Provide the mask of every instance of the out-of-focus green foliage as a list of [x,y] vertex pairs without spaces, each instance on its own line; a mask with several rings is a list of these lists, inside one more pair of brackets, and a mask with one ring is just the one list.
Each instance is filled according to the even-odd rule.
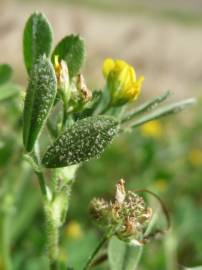
[[1,64],[0,67],[0,85],[5,83],[9,81],[12,75],[13,71],[11,67],[9,65],[5,64]]
[[[152,122],[138,129],[132,134],[119,138],[104,154],[100,160],[96,160],[85,164],[80,168],[72,194],[70,213],[61,238],[62,245],[60,258],[63,263],[68,261],[70,265],[77,265],[75,269],[79,269],[84,263],[87,256],[91,253],[99,238],[93,229],[93,225],[89,220],[87,205],[93,196],[103,196],[107,198],[112,198],[115,181],[124,176],[127,181],[127,186],[131,188],[148,188],[159,194],[164,200],[171,214],[172,220],[172,228],[166,237],[159,241],[155,241],[145,246],[139,269],[149,269],[153,270],[160,269],[178,269],[176,265],[196,266],[202,264],[200,253],[202,246],[202,241],[200,237],[202,217],[201,196],[202,152],[201,130],[202,126],[201,113],[201,103],[199,103],[192,113],[188,112],[173,119],[166,119],[160,122]],[[20,153],[16,152],[17,145],[21,144],[19,131],[21,124],[21,99],[17,96],[12,99],[2,101],[0,109],[1,132],[0,139],[0,177],[14,182],[10,191],[18,195],[12,203],[14,208],[10,218],[15,221],[15,228],[12,236],[14,244],[12,251],[15,269],[38,269],[40,264],[42,269],[46,269],[46,259],[40,256],[45,246],[45,238],[41,233],[44,225],[39,195],[36,186],[36,180],[33,176],[28,165],[19,163],[19,158]],[[110,268],[107,263],[95,269],[105,270]],[[4,184],[1,188],[1,193],[8,187]]]
[[[86,207],[92,196],[101,196],[104,192],[106,197],[111,198],[115,182],[122,174],[127,181],[127,185],[131,188],[147,188],[155,192],[161,196],[165,202],[170,212],[172,220],[172,227],[165,239],[151,243],[145,246],[140,265],[140,269],[179,269],[180,265],[193,266],[201,265],[200,250],[202,246],[202,242],[199,236],[201,232],[201,197],[200,193],[202,166],[202,144],[201,137],[202,121],[200,116],[201,112],[201,102],[195,109],[194,113],[187,113],[183,116],[179,116],[175,119],[168,119],[161,122],[153,122],[142,127],[133,134],[117,140],[115,144],[108,150],[98,162],[93,161],[89,164],[85,164],[81,169],[77,177],[78,179],[74,188],[72,198],[71,212],[72,218],[77,220],[80,224],[87,215]],[[89,220],[86,220],[86,226],[90,226]],[[105,170],[105,165],[112,169]],[[81,199],[82,203],[78,203]]]

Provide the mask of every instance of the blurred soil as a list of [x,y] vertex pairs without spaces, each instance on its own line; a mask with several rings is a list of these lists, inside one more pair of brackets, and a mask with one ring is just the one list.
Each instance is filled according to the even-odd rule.
[[[90,85],[94,87],[101,87],[103,83],[101,71],[101,66],[104,58],[108,57],[125,59],[135,66],[138,76],[143,74],[145,78],[144,91],[148,97],[169,89],[176,93],[175,98],[199,95],[202,89],[202,71],[201,67],[202,59],[202,53],[201,49],[202,39],[202,24],[190,25],[179,23],[173,20],[164,20],[151,16],[147,16],[129,13],[102,11],[83,6],[79,6],[67,5],[55,2],[39,3],[32,3],[25,1],[16,3],[11,0],[0,0],[0,62],[8,62],[16,69],[15,79],[19,82],[25,83],[26,75],[22,62],[22,35],[24,24],[28,16],[35,10],[39,10],[45,12],[53,27],[55,35],[55,43],[65,35],[74,32],[79,33],[85,38],[87,47],[87,63],[84,72]],[[184,9],[194,12],[198,12],[202,10],[202,1],[195,2],[198,4],[191,8],[191,4],[183,5]],[[159,0],[152,0],[159,9]],[[181,0],[176,1],[171,1],[179,7]]]

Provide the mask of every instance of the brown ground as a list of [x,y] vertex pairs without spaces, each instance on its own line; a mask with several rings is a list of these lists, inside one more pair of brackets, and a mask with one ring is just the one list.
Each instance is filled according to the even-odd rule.
[[[202,40],[202,27],[200,24],[193,26],[188,26],[172,21],[166,21],[153,18],[129,14],[102,12],[87,8],[63,5],[27,4],[25,0],[22,4],[17,4],[11,1],[0,0],[0,37],[0,62],[7,62],[14,66],[16,70],[16,80],[23,82],[25,78],[25,73],[22,63],[21,43],[23,26],[27,18],[33,10],[39,10],[44,11],[52,24],[55,32],[55,42],[65,35],[74,32],[82,34],[86,41],[88,53],[87,63],[85,72],[87,79],[91,85],[98,87],[102,85],[101,65],[104,57],[123,58],[135,66],[138,75],[144,74],[145,78],[144,92],[151,96],[161,92],[167,89],[171,89],[176,93],[176,97],[199,95],[202,89],[202,71],[201,67],[202,59],[202,52],[201,48]],[[201,1],[198,1],[198,9],[201,9]],[[153,0],[157,3],[160,0]],[[191,8],[185,5],[184,8]]]

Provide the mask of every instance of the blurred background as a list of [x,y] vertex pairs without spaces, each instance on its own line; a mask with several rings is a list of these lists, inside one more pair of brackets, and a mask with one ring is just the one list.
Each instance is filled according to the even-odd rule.
[[[70,0],[40,0],[0,0],[0,63],[8,63],[14,67],[14,81],[25,86],[27,81],[22,55],[22,35],[25,22],[31,13],[35,10],[44,12],[53,26],[55,44],[64,36],[71,33],[78,33],[84,37],[87,48],[87,60],[83,72],[90,88],[97,89],[103,88],[102,63],[106,57],[125,60],[134,66],[138,75],[145,75],[145,80],[141,96],[136,105],[170,88],[173,93],[172,100],[178,100],[187,97],[198,97],[197,105],[182,114],[159,121],[154,121],[115,141],[99,160],[94,160],[83,165],[80,169],[73,189],[69,215],[61,239],[61,261],[76,265],[77,269],[91,252],[99,239],[100,235],[89,218],[88,207],[90,200],[95,196],[112,198],[117,180],[124,177],[128,188],[148,188],[163,198],[170,212],[172,220],[172,229],[162,240],[152,242],[146,246],[140,264],[139,270],[170,270],[179,269],[183,266],[189,267],[202,265],[202,194],[202,104],[201,100],[202,92],[202,48],[202,0],[172,0],[168,1],[152,0],[148,1],[144,0]],[[17,146],[21,144],[17,122],[19,117],[17,100],[6,100],[1,103],[0,110],[0,180],[11,179],[16,197],[14,203],[7,198],[8,203],[13,204],[12,253],[15,269],[35,270],[47,268],[43,253],[45,246],[45,240],[42,236],[43,228],[43,217],[37,183],[28,164],[19,163],[16,152]],[[106,270],[110,267],[106,264],[96,269]],[[0,187],[0,199],[3,191]]]

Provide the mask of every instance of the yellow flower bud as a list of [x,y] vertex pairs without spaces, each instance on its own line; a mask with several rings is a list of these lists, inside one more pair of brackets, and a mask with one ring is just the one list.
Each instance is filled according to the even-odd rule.
[[58,86],[58,88],[66,92],[69,87],[70,82],[69,81],[69,74],[67,65],[65,61],[63,60],[59,61],[59,56],[57,55],[55,55],[54,60],[54,66],[57,80]]
[[125,181],[122,179],[121,179],[116,186],[116,195],[115,197],[118,203],[122,204],[124,201],[126,196],[125,187]]
[[160,192],[165,192],[168,187],[168,181],[165,180],[167,179],[157,179],[154,183],[154,185],[153,185],[156,190]]
[[107,81],[107,86],[110,91],[112,100],[112,105],[117,106],[122,105],[128,102],[136,100],[140,93],[142,85],[143,80],[144,82],[144,78],[142,75],[137,81],[136,76],[136,74],[134,68],[122,60],[117,60],[109,59],[109,58],[104,61],[103,66],[103,74],[105,78]]

